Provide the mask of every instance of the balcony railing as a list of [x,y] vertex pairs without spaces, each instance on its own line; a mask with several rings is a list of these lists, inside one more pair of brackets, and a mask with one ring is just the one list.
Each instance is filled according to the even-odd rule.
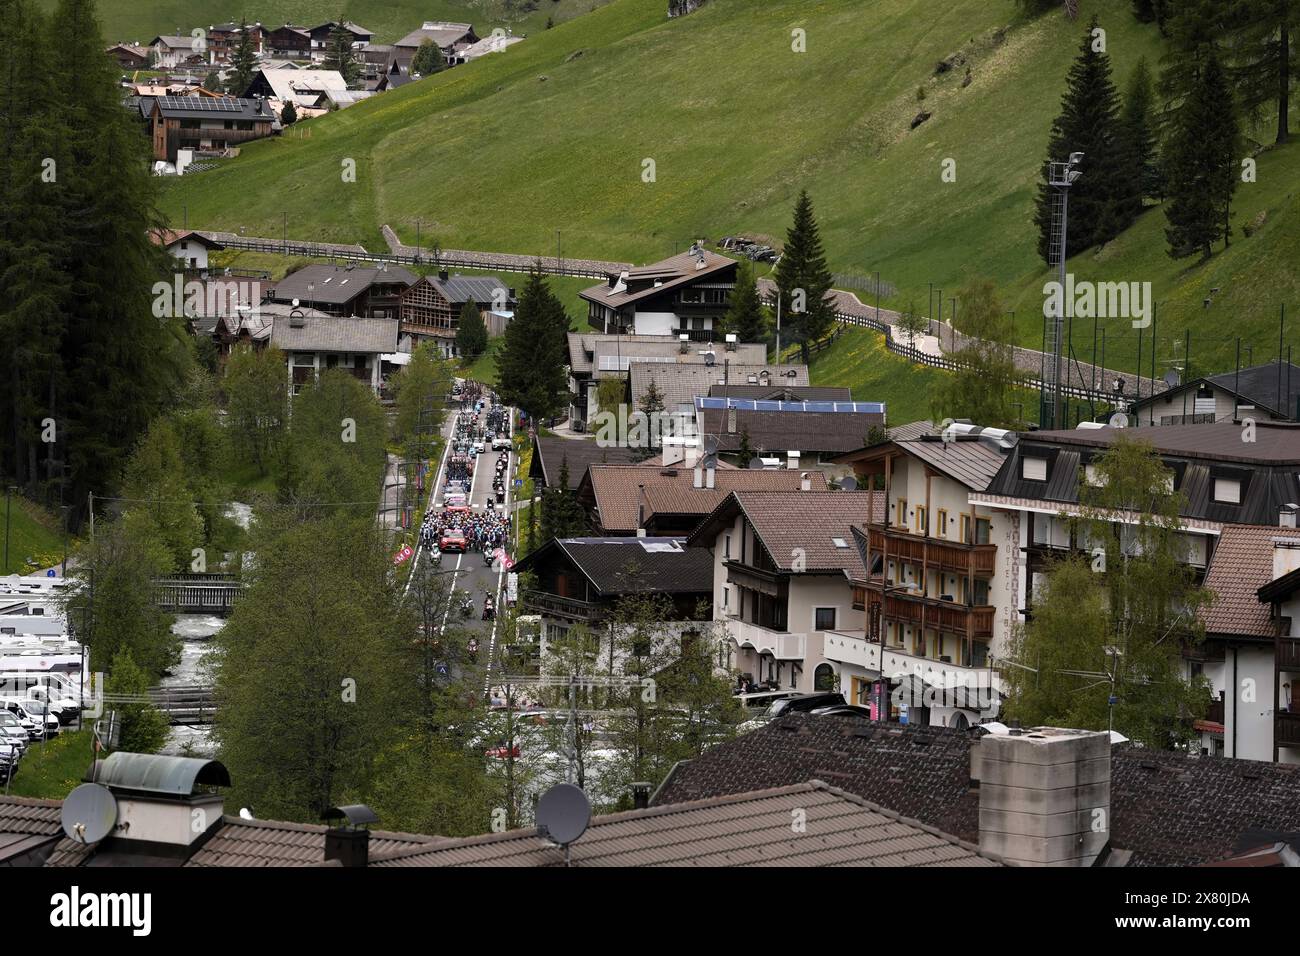
[[767,653],[780,660],[803,660],[806,654],[807,634],[778,631],[734,618],[727,618],[726,623],[727,631],[737,644],[752,646],[757,653]]
[[923,595],[918,592],[891,590],[882,595],[878,581],[867,590],[867,612],[869,616],[874,605],[882,605],[881,613],[884,620],[919,625],[954,634],[987,637],[992,635],[995,613],[995,607],[984,605],[963,605]]
[[946,569],[962,573],[972,572],[984,576],[991,576],[995,571],[997,546],[992,544],[969,544],[959,541],[916,535],[903,529],[874,524],[869,526],[869,545],[873,555],[888,552],[889,557],[908,563]]
[[914,675],[935,686],[964,687],[991,687],[1001,692],[1001,676],[989,667],[975,667],[911,653],[900,647],[890,646],[882,648],[881,644],[866,637],[865,632],[827,631],[824,638],[823,654],[827,660],[861,667],[868,671],[881,672],[892,677],[902,674]]
[[605,610],[601,606],[593,603],[535,590],[525,590],[522,594],[522,605],[527,612],[582,622],[592,622],[603,616]]

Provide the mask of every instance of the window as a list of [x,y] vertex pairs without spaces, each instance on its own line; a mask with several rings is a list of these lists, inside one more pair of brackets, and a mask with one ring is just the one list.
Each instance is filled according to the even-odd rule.
[[1241,481],[1234,479],[1214,478],[1214,502],[1241,504]]
[[846,549],[848,545],[847,541],[841,537],[831,537],[832,545],[838,549]]
[[723,591],[722,608],[725,614],[729,609],[729,594],[730,588],[724,586]]
[[960,517],[960,538],[963,543],[971,543],[970,526],[970,515],[963,513]]
[[814,677],[814,690],[822,692],[829,692],[837,689],[836,675],[833,668],[828,663],[823,663],[816,666]]
[[815,618],[814,623],[814,630],[821,631],[830,630],[834,630],[836,626],[836,619],[837,609],[833,607],[828,608],[814,608],[814,614]]
[[906,528],[908,524],[907,517],[907,500],[903,498],[898,498],[896,508],[896,524],[901,527]]
[[977,518],[975,525],[975,544],[986,544],[990,543],[991,531],[991,524],[990,519],[984,518]]
[[939,509],[937,515],[937,535],[940,537],[946,537],[946,528],[948,520],[947,510],[943,509]]
[[727,533],[724,537],[724,556],[727,560],[731,558],[731,535]]
[[917,533],[924,535],[928,533],[928,513],[926,507],[918,505],[915,510],[916,526]]
[[1026,457],[1022,461],[1022,477],[1026,480],[1046,481],[1047,476],[1047,462],[1046,458]]

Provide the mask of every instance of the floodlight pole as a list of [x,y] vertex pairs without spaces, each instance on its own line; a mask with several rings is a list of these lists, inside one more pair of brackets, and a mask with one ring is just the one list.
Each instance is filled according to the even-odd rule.
[[1049,167],[1049,186],[1057,190],[1060,204],[1059,235],[1056,248],[1058,292],[1058,306],[1052,319],[1053,329],[1051,382],[1043,383],[1052,389],[1052,420],[1049,427],[1058,429],[1068,427],[1067,417],[1062,408],[1063,389],[1062,376],[1062,335],[1064,331],[1069,187],[1081,174],[1076,168],[1084,156],[1082,152],[1072,152],[1066,162],[1052,162]]

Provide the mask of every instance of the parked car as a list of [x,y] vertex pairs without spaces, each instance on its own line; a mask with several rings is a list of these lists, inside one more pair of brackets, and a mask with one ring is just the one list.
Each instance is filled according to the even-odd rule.
[[743,731],[756,729],[776,718],[791,712],[809,712],[817,708],[848,705],[841,692],[819,692],[798,694],[773,700],[762,714],[752,718],[741,725],[739,729]]
[[60,726],[59,718],[48,705],[32,699],[5,698],[0,700],[0,707],[22,720],[28,721],[32,724],[29,734],[34,739],[41,739],[58,734]]
[[25,727],[17,717],[6,710],[0,712],[0,740],[16,748],[20,756],[25,752],[30,736],[29,727]]
[[871,708],[862,705],[844,704],[842,705],[832,705],[813,709],[810,713],[819,716],[850,717],[860,717],[866,719],[871,719]]

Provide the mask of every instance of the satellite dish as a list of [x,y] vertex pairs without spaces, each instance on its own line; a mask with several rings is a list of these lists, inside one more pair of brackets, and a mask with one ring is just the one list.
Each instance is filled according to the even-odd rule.
[[1109,425],[1114,428],[1123,428],[1128,427],[1128,416],[1122,412],[1116,412],[1109,418]]
[[62,828],[67,837],[75,842],[83,844],[95,843],[105,838],[116,825],[118,810],[115,798],[109,789],[99,784],[85,783],[74,789],[63,801],[61,813]]
[[1180,383],[1180,375],[1178,370],[1171,368],[1166,371],[1163,377],[1164,383],[1171,388],[1177,387]]
[[713,435],[705,435],[703,442],[703,449],[706,456],[712,456],[717,454],[719,443],[717,436]]
[[750,459],[747,468],[751,470],[760,470],[764,467],[760,458],[756,456],[756,457]]
[[240,818],[246,820],[253,820],[254,817],[249,808],[245,807],[240,809],[239,814]]
[[846,477],[839,482],[840,489],[846,491],[853,491],[857,489],[857,483],[855,478],[850,476],[851,477]]
[[716,357],[714,352],[710,351],[707,351],[703,353],[705,364],[708,368],[714,366],[716,362]]
[[567,847],[584,834],[590,822],[591,810],[589,801],[583,790],[573,784],[563,783],[552,787],[539,798],[536,811],[539,835],[559,845]]

